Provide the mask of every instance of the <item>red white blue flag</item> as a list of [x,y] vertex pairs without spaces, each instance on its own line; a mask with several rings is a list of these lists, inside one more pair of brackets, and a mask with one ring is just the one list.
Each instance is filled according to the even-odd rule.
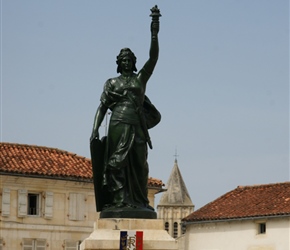
[[121,231],[120,234],[120,250],[143,250],[143,232],[141,231]]

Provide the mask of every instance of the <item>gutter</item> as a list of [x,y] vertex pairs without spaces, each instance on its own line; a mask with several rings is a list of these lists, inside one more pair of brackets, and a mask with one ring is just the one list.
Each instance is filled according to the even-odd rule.
[[286,214],[284,215],[274,215],[266,216],[268,215],[263,216],[251,217],[238,218],[226,219],[208,220],[202,221],[188,221],[190,222],[183,221],[180,223],[186,226],[192,224],[200,224],[211,223],[226,222],[239,221],[256,220],[261,220],[277,218],[283,218],[290,217],[290,214]]
[[161,193],[167,191],[167,189],[164,189],[161,187],[152,186],[148,185],[147,187],[153,190],[157,190],[159,191],[154,194],[156,194]]
[[75,177],[69,177],[57,176],[39,175],[26,174],[20,173],[2,172],[0,172],[0,175],[16,176],[25,177],[35,178],[46,179],[60,180],[69,181],[83,182],[88,183],[93,183],[93,180],[91,179],[87,179],[83,178],[83,179]]
[[[93,179],[87,178],[68,177],[60,176],[39,175],[27,174],[19,173],[3,172],[0,171],[0,176],[2,175],[15,176],[26,177],[30,178],[47,179],[57,180],[70,181],[86,183],[93,183]],[[158,192],[156,192],[156,194],[167,191],[167,189],[163,189],[158,187],[148,186],[148,188],[156,190],[158,190]]]

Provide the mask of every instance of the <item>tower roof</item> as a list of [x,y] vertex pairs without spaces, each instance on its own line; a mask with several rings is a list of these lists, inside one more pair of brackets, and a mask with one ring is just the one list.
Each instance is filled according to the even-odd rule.
[[158,206],[168,206],[172,205],[185,206],[193,206],[193,204],[190,197],[185,184],[178,166],[177,159],[175,159],[175,162],[168,181],[166,186],[167,190],[168,191],[164,192],[161,198]]

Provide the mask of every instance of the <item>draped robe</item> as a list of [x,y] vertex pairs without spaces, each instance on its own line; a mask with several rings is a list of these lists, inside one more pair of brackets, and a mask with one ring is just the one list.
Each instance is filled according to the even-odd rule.
[[147,207],[149,203],[147,196],[148,190],[147,191],[148,173],[147,152],[148,152],[145,134],[140,122],[140,116],[137,111],[142,107],[145,96],[145,87],[138,79],[135,73],[128,81],[122,75],[118,77],[109,79],[105,84],[103,92],[101,96],[101,102],[112,111],[110,119],[106,144],[104,164],[103,183],[103,188],[106,188],[111,195],[111,205],[120,204],[120,203],[131,206],[142,207]]

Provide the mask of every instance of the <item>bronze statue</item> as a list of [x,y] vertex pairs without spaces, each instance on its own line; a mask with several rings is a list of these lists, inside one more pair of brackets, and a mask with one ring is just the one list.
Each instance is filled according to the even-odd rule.
[[[148,130],[156,125],[161,120],[161,115],[145,94],[146,86],[158,60],[159,48],[158,42],[159,22],[160,12],[157,6],[151,9],[152,14],[151,31],[151,44],[148,60],[140,71],[136,74],[136,58],[133,52],[128,48],[122,48],[117,58],[117,72],[120,76],[108,79],[105,84],[103,92],[100,99],[101,101],[96,113],[92,133],[90,140],[96,200],[97,202],[97,211],[101,211],[101,218],[111,217],[128,218],[156,218],[156,214],[150,205],[147,195],[148,170],[147,155],[147,144],[152,149],[152,144],[149,135]],[[108,109],[112,111],[108,129],[108,135],[100,140],[98,131]]]

